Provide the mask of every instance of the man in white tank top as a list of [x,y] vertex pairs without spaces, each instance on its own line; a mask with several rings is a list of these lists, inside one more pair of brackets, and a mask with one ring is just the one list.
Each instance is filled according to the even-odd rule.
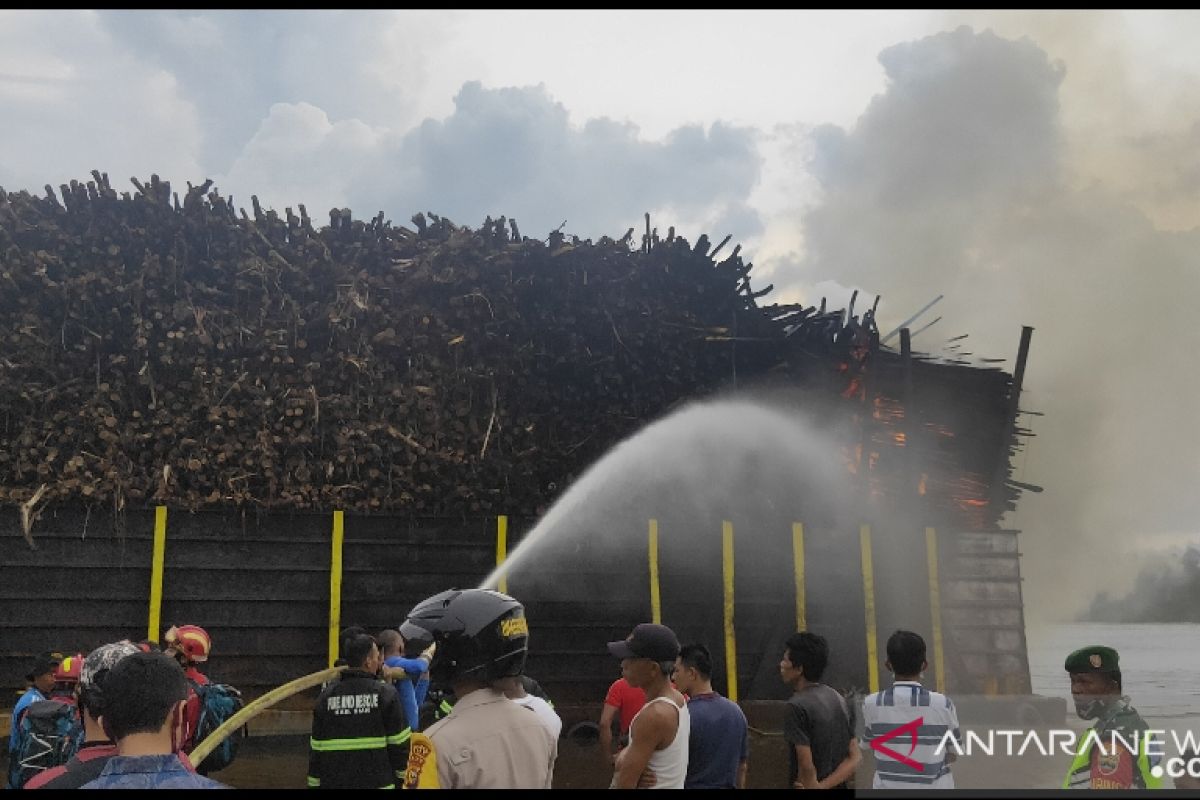
[[680,647],[674,632],[666,626],[646,623],[637,626],[626,640],[607,643],[610,653],[621,660],[622,674],[630,685],[644,690],[647,702],[634,718],[630,728],[629,744],[617,757],[611,788],[639,788],[639,780],[643,788],[682,789],[687,772],[690,719],[685,698],[671,685],[670,678]]

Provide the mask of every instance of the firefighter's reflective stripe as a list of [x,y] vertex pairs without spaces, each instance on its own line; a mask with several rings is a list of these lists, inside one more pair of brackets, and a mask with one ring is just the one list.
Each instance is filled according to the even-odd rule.
[[[379,749],[386,748],[389,743],[389,737],[378,736],[380,737],[366,737],[347,739],[330,739],[324,740],[310,739],[310,744],[313,751],[322,752],[351,751]],[[403,741],[397,741],[392,744],[401,744]]]
[[399,746],[410,740],[411,729],[406,728],[399,733],[386,737],[364,737],[348,739],[330,739],[326,740],[310,739],[311,746],[314,751],[325,752],[379,749],[391,745]]
[[308,787],[313,788],[320,787],[320,779],[312,776],[307,776],[307,783]]
[[441,788],[439,782],[436,750],[431,739],[423,733],[412,733],[410,741],[409,759],[405,780],[404,788],[431,789]]

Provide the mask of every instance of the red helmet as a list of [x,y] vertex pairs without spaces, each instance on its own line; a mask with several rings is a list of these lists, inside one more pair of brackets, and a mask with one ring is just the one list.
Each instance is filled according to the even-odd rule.
[[173,626],[164,633],[164,643],[168,649],[183,653],[190,662],[203,662],[207,660],[211,649],[211,639],[208,633],[202,628],[192,625],[184,625],[180,626]]
[[70,656],[65,657],[54,669],[53,677],[55,682],[75,683],[79,682],[85,656],[81,653],[77,653]]

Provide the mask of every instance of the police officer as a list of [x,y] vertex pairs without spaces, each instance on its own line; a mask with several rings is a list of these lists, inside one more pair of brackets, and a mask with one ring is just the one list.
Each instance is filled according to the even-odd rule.
[[449,687],[458,699],[449,714],[422,733],[413,734],[405,783],[408,788],[525,789],[551,788],[558,743],[532,710],[511,701],[494,685],[522,674],[528,649],[528,627],[523,605],[508,595],[488,590],[447,590],[416,605],[400,629],[411,654],[436,643],[437,648],[430,666],[432,688]]
[[314,708],[308,781],[309,788],[334,789],[364,789],[395,788],[398,780],[402,779],[407,761],[407,745],[410,734],[396,690],[377,676],[383,658],[374,639],[365,633],[351,635],[343,644],[347,668],[320,695]]
[[[1161,752],[1150,754],[1154,747],[1146,747],[1143,733],[1150,727],[1130,704],[1130,698],[1122,694],[1122,679],[1117,652],[1109,647],[1096,645],[1076,650],[1066,657],[1065,668],[1070,677],[1072,694],[1077,713],[1081,719],[1096,719],[1092,729],[1081,737],[1079,748],[1061,788],[1128,789],[1160,788],[1162,781],[1151,772],[1161,758]],[[1137,744],[1136,753],[1121,745],[1122,741]],[[1120,736],[1114,740],[1113,732]]]

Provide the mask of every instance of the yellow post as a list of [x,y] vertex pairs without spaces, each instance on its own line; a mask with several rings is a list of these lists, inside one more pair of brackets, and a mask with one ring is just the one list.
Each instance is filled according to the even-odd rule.
[[329,650],[329,667],[332,668],[339,655],[339,646],[342,570],[342,562],[344,531],[344,511],[336,510],[333,515],[330,591],[330,603],[328,636]]
[[936,531],[931,527],[926,527],[925,531],[927,548],[930,602],[932,623],[935,675],[937,692],[945,693],[944,655],[941,621],[940,600],[940,590],[938,572],[938,555]]
[[157,642],[159,638],[161,615],[161,606],[164,566],[167,508],[161,505],[156,507],[155,514],[155,522],[150,591],[148,626],[147,640]]
[[737,703],[737,676],[736,647],[734,627],[734,561],[733,528],[731,521],[723,521],[722,546],[724,596],[724,622],[727,684],[727,693],[730,700]]
[[656,519],[649,520],[648,549],[650,584],[650,593],[652,617],[652,623],[661,624],[661,612],[658,555],[658,524]]
[[[507,550],[507,515],[499,515],[497,519],[496,550],[496,565],[499,566],[506,560]],[[507,583],[506,574],[502,573],[498,580],[497,589],[500,593],[507,594]]]
[[804,559],[803,526],[800,522],[795,522],[792,529],[795,579],[795,594],[797,631],[806,631],[806,599],[804,581]]
[[877,658],[877,634],[871,546],[871,530],[869,525],[863,524],[860,528],[860,538],[864,591],[867,647],[869,690],[873,693],[879,691],[879,680]]

